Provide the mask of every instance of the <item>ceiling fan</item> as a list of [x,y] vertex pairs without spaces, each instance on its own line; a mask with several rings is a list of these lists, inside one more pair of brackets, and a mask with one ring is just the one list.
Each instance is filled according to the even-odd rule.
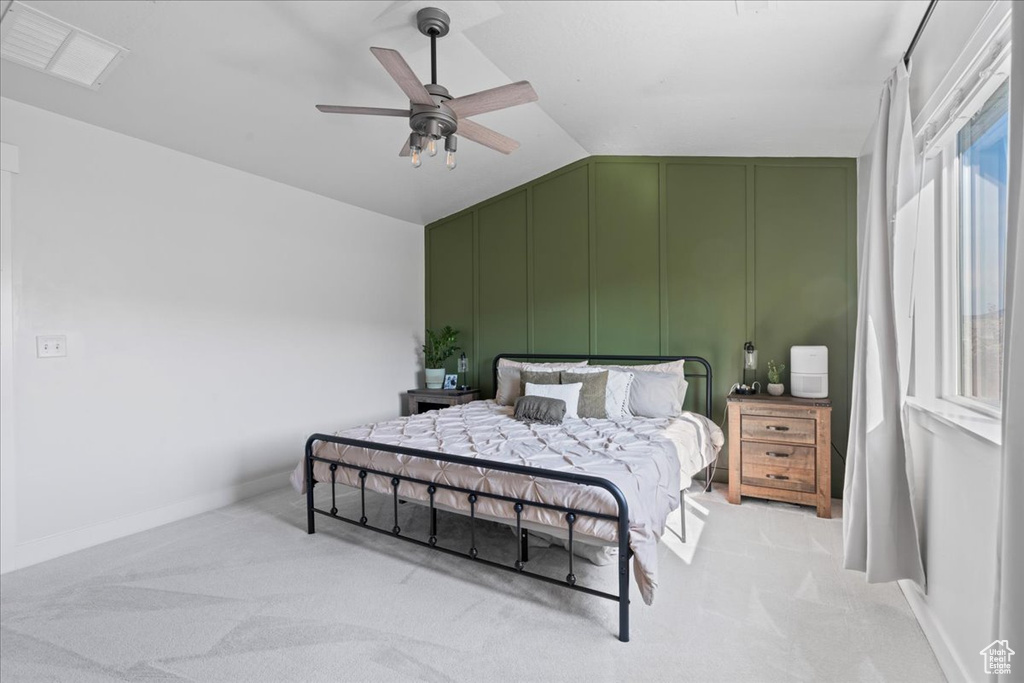
[[539,98],[528,81],[521,81],[456,98],[452,97],[448,90],[437,83],[436,39],[449,34],[450,19],[447,13],[437,8],[423,8],[417,14],[417,24],[419,31],[431,39],[431,82],[423,85],[398,51],[386,48],[370,47],[371,51],[411,101],[408,109],[327,105],[315,105],[320,112],[331,113],[407,117],[412,131],[399,156],[411,156],[413,168],[421,166],[421,156],[424,151],[430,156],[436,156],[438,142],[442,137],[447,155],[446,163],[448,170],[456,167],[457,132],[463,137],[505,154],[509,154],[520,146],[518,142],[471,120],[468,117],[535,101]]

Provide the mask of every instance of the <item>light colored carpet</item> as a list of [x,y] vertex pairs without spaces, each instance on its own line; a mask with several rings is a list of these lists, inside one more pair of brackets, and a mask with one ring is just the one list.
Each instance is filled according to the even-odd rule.
[[[862,575],[841,570],[841,519],[818,520],[811,509],[750,500],[739,506],[728,505],[719,486],[712,494],[695,494],[688,518],[690,542],[684,545],[671,530],[660,545],[660,584],[653,607],[644,606],[633,586],[631,643],[617,642],[617,604],[479,565],[318,516],[318,534],[305,535],[304,499],[286,489],[0,577],[0,677],[4,682],[48,680],[71,681],[147,680],[242,681],[494,680],[567,681],[583,680],[708,681],[941,681],[937,661],[896,585],[866,585]],[[484,557],[513,557],[516,540],[506,527],[483,523],[479,546]],[[563,577],[568,554],[561,549],[533,549],[530,566]],[[579,582],[615,590],[614,569],[577,562]],[[469,547],[466,520],[441,514],[441,542]],[[407,504],[400,509],[403,534],[424,535],[427,511]],[[372,518],[390,527],[390,499],[374,500]],[[358,516],[358,496],[348,496],[340,507]]]

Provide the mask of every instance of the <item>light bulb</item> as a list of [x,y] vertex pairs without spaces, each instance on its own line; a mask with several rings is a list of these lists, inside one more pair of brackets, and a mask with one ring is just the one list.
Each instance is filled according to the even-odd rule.
[[447,153],[446,157],[446,165],[449,170],[453,170],[456,166],[456,159],[455,154],[457,147],[457,137],[453,134],[449,134],[445,139],[445,149]]
[[437,150],[436,139],[430,138],[427,146],[427,150],[428,154],[432,157],[436,156]]
[[419,149],[413,149],[411,152],[411,162],[413,167],[417,168],[421,166],[421,155]]

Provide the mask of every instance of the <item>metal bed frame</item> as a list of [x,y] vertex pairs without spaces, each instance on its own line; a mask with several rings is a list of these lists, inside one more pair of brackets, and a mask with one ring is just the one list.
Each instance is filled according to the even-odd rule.
[[[476,562],[617,602],[619,606],[619,641],[629,642],[629,562],[632,552],[629,547],[628,504],[615,483],[599,477],[506,463],[487,461],[486,469],[601,488],[609,492],[617,504],[617,515],[567,507],[470,489],[374,469],[313,455],[316,442],[327,442],[483,469],[482,460],[448,454],[316,433],[310,436],[305,444],[305,461],[307,516],[307,534],[315,534],[315,516],[319,514],[449,554],[470,559]],[[574,526],[579,515],[612,521],[617,524],[618,552],[618,594],[613,594],[579,585],[574,570]],[[528,557],[527,533],[522,524],[522,511],[528,506],[559,511],[565,515],[569,547],[569,570],[564,580],[529,571],[525,567]],[[517,559],[512,566],[481,558],[476,545],[476,503],[480,496],[508,502],[515,513],[518,544]],[[465,553],[437,545],[437,510],[433,499],[438,488],[466,494],[470,508],[470,549]],[[649,356],[503,353],[495,356],[493,363],[494,386],[497,387],[497,370],[500,359],[548,361],[567,360],[595,360],[622,363],[657,363],[681,360],[701,364],[703,373],[684,373],[686,377],[705,378],[705,415],[710,418],[712,413],[712,370],[707,360],[697,356]],[[404,482],[425,486],[429,497],[430,521],[427,541],[401,534],[398,517],[400,486]],[[369,525],[366,513],[366,478],[371,475],[389,479],[392,490],[394,518],[391,529]],[[362,516],[357,520],[338,515],[336,493],[336,474],[338,466],[358,471]],[[315,508],[313,462],[329,464],[332,507],[328,510]],[[682,536],[685,543],[685,499],[680,491],[680,515],[683,521]]]

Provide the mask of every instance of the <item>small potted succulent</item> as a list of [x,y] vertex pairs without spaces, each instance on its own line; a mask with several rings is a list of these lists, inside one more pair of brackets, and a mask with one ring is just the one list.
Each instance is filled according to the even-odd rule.
[[768,381],[767,390],[770,395],[775,396],[781,396],[784,392],[784,386],[781,382],[781,372],[785,369],[785,365],[778,364],[773,360],[769,360],[767,373]]
[[457,340],[459,332],[450,326],[446,326],[437,333],[429,329],[426,330],[426,340],[422,347],[423,352],[427,389],[442,389],[445,373],[444,363],[457,351],[461,350],[457,344]]

